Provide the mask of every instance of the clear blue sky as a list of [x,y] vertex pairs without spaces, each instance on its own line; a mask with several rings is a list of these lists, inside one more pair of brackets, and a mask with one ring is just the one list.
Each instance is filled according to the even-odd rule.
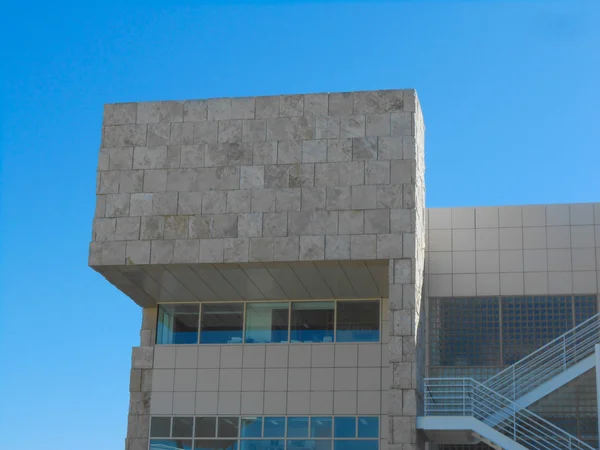
[[95,197],[95,176],[103,103],[116,102],[416,87],[426,121],[427,206],[484,205],[600,201],[600,124],[600,1],[454,1],[340,2],[231,2],[222,1],[178,8],[105,1],[100,9],[35,1],[19,7],[4,4],[0,20],[0,206],[0,429],[4,448],[31,449],[43,442],[44,450],[72,448],[110,450],[123,448],[127,418],[130,348],[138,343],[140,310],[86,265]]

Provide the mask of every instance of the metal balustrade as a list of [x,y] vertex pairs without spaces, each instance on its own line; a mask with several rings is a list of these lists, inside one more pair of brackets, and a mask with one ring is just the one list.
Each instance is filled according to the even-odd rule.
[[527,356],[488,379],[484,384],[499,395],[513,400],[517,400],[524,395],[594,354],[596,344],[600,342],[600,313],[593,316]]
[[558,449],[577,450],[594,450],[592,447],[528,410],[520,408],[511,400],[496,392],[485,385],[470,378],[430,378],[425,380],[425,416],[456,416],[473,417],[528,449],[537,450],[554,450]]

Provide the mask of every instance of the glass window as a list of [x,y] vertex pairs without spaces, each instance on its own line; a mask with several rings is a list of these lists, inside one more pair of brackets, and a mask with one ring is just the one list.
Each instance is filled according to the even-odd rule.
[[378,300],[370,301],[337,301],[336,338],[336,342],[372,342],[379,341],[380,317]]
[[171,419],[170,417],[151,417],[150,437],[170,437]]
[[262,437],[262,417],[245,417],[241,419],[241,437]]
[[335,440],[334,445],[334,450],[378,450],[378,440]]
[[248,303],[246,309],[246,320],[245,343],[271,343],[288,342],[288,319],[289,303],[270,303]]
[[230,343],[242,343],[243,316],[243,311],[244,305],[241,303],[226,303],[222,304],[218,303],[202,304],[202,314],[200,338],[201,343],[217,344]]
[[356,417],[335,417],[334,421],[335,435],[336,438],[352,438],[356,437]]
[[199,304],[177,304],[175,305],[159,305],[157,331],[157,344],[198,344],[198,326]]
[[263,437],[285,437],[285,417],[264,417],[264,428]]
[[379,438],[379,422],[378,417],[358,417],[358,438]]
[[195,417],[195,437],[216,437],[216,417]]
[[304,450],[302,449],[311,450],[331,450],[331,440],[287,440],[287,450]]
[[239,420],[238,417],[218,417],[218,428],[217,437],[238,437],[238,424]]
[[237,450],[237,440],[229,440],[231,439],[223,440],[224,439],[216,440],[204,439],[200,440],[196,439],[194,442],[194,450]]
[[150,450],[192,450],[192,440],[172,439],[167,440],[157,439],[152,439],[150,442]]
[[333,342],[334,307],[334,302],[296,302],[292,303],[291,320],[291,342]]
[[325,438],[332,437],[332,417],[311,417],[311,424],[310,437],[319,438]]
[[240,450],[284,450],[285,446],[284,443],[286,442],[283,440],[241,440],[241,446]]
[[298,437],[308,437],[309,434],[308,429],[308,417],[288,417],[287,432],[287,438]]
[[172,437],[193,437],[193,417],[173,417],[173,422]]

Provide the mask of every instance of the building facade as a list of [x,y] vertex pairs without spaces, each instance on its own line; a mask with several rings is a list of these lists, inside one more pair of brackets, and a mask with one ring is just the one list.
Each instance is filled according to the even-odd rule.
[[[141,341],[132,354],[127,450],[190,449],[359,449],[484,448],[495,444],[492,431],[466,429],[463,423],[450,430],[440,429],[435,417],[457,414],[431,409],[435,380],[468,379],[484,383],[559,336],[594,317],[597,311],[600,204],[483,208],[425,209],[423,118],[415,90],[380,91],[118,104],[105,106],[97,183],[97,202],[88,264],[143,308]],[[597,442],[596,382],[589,369],[513,415],[536,414],[583,442]],[[504,421],[480,420],[504,434]]]

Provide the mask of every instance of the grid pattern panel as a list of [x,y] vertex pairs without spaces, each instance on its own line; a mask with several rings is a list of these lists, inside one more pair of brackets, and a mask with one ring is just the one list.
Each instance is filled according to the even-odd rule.
[[460,366],[464,367],[483,366],[498,366],[500,362],[499,342],[500,338],[499,313],[499,303],[498,298],[455,298],[451,299],[434,299],[433,304],[433,312],[430,316],[432,322],[430,328],[432,335],[431,366]]
[[583,322],[596,313],[597,304],[596,300],[596,296],[590,295],[583,296],[575,296],[574,301],[574,305],[575,325],[578,325]]
[[506,297],[502,299],[502,335],[503,365],[509,366],[541,347],[548,342],[564,333],[573,327],[573,302],[571,296],[529,296],[525,297]]
[[597,396],[596,389],[595,370],[592,369],[533,404],[529,409],[573,435],[586,442],[594,448],[598,448]]

